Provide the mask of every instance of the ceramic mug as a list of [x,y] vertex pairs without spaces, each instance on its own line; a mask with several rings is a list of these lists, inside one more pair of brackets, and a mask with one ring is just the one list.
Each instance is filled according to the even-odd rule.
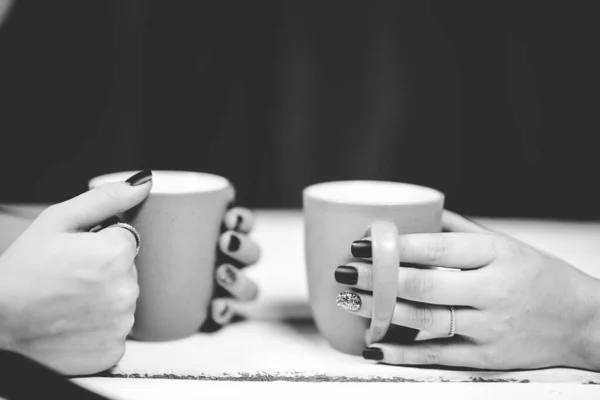
[[[381,340],[387,332],[396,341],[414,341],[419,331],[390,325],[396,298],[398,271],[401,255],[397,237],[402,234],[440,232],[445,195],[431,188],[404,183],[377,181],[339,181],[315,184],[306,188],[303,193],[303,200],[305,223],[305,252],[310,301],[312,312],[318,329],[334,349],[351,354],[360,354],[366,345]],[[336,267],[355,260],[350,251],[352,242],[367,236],[371,237],[373,252],[373,272],[374,286],[373,290],[374,314],[371,320],[347,313],[336,305],[337,295],[348,288],[336,282],[334,276]]]
[[[135,262],[137,268],[140,291],[135,313],[135,323],[130,336],[136,340],[157,341],[179,339],[196,333],[206,319],[213,292],[216,255],[222,221],[228,205],[234,199],[234,189],[226,178],[211,174],[179,171],[153,171],[153,187],[147,199],[138,206],[119,217],[136,228],[141,238],[141,246]],[[136,172],[131,171],[99,176],[89,181],[89,187],[93,188],[108,182],[123,181]]]

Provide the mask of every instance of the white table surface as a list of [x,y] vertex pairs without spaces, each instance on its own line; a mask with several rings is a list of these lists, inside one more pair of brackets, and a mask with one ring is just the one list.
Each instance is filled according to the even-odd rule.
[[[127,342],[127,353],[113,372],[116,377],[104,378],[78,378],[73,381],[115,399],[178,399],[207,397],[212,399],[269,396],[283,396],[292,398],[358,396],[408,396],[412,394],[421,398],[504,398],[511,396],[542,398],[600,398],[600,373],[568,369],[555,369],[515,372],[489,372],[412,368],[372,364],[359,357],[348,356],[332,350],[319,335],[311,321],[307,298],[307,287],[304,267],[302,219],[299,211],[258,211],[254,237],[264,250],[260,263],[247,271],[261,285],[261,297],[255,303],[240,310],[249,319],[228,327],[215,334],[200,334],[184,340],[162,343]],[[528,243],[556,254],[594,276],[600,277],[600,222],[584,223],[554,221],[478,219],[493,229],[508,233]]]

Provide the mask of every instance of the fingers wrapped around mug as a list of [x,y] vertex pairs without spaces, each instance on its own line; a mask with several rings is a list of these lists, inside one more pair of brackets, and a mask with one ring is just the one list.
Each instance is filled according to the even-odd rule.
[[256,283],[247,277],[245,273],[230,264],[223,264],[216,269],[216,278],[217,284],[227,291],[229,295],[238,301],[252,301],[258,296],[258,287]]
[[[431,304],[461,306],[478,306],[484,293],[486,289],[479,274],[467,273],[460,273],[449,270],[441,270],[400,267],[397,284],[397,297],[407,300]],[[345,265],[338,266],[335,271],[334,277],[337,282],[360,290],[373,291],[372,272],[371,264],[364,262],[352,262]]]
[[[502,243],[498,238],[503,236],[495,233],[453,232],[449,233],[424,233],[399,235],[399,246],[402,257],[402,262],[410,265],[423,266],[435,266],[462,269],[475,269],[486,266],[495,260]],[[351,252],[354,257],[368,259],[372,257],[372,245],[369,237],[352,243]]]
[[[428,304],[399,299],[395,305],[392,320],[392,324],[438,334],[457,334],[470,336],[477,332],[479,326],[486,322],[483,314],[476,310],[468,308],[456,308],[452,312],[449,306]],[[339,307],[352,314],[365,318],[372,318],[373,302],[372,295],[365,293],[349,290],[339,294],[336,301]]]
[[211,306],[210,308],[212,320],[218,325],[224,325],[230,322],[236,313],[232,307],[232,303],[230,299],[222,298],[216,298],[211,301]]
[[221,236],[219,240],[219,249],[223,254],[240,267],[251,265],[257,262],[260,257],[260,249],[257,243],[250,239],[247,235],[232,231],[226,231]]
[[439,365],[459,367],[463,367],[468,366],[478,368],[484,368],[486,356],[485,350],[467,338],[461,337],[455,337],[451,339],[440,339],[430,340],[408,344],[378,343],[364,349],[362,353],[363,358],[387,364],[400,365]]
[[241,207],[234,207],[227,211],[224,217],[223,223],[226,230],[236,231],[242,233],[249,233],[252,229],[254,224],[254,220],[252,212],[249,209]]

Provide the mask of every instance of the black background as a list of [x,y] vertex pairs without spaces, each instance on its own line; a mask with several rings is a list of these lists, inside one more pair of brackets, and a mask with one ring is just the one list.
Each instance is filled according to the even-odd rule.
[[447,207],[471,215],[519,216],[600,220],[598,84],[598,30],[592,2],[585,9],[579,2],[311,1],[212,2],[139,0],[118,1],[44,0],[18,0],[0,31],[0,201],[58,202],[86,190],[86,181],[93,175],[127,169],[186,169],[218,173],[233,180],[241,203],[262,207],[300,207],[301,189],[311,183],[339,179],[382,179],[404,181],[435,187],[447,195]]

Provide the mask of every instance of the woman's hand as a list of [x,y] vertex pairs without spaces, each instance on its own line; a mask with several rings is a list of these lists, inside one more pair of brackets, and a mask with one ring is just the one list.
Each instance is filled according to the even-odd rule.
[[113,366],[121,359],[125,349],[125,339],[133,326],[135,306],[139,291],[134,260],[136,253],[136,239],[129,231],[116,227],[109,227],[96,233],[87,232],[99,223],[140,203],[149,193],[151,185],[147,180],[133,187],[134,183],[112,183],[87,192],[66,202],[49,207],[32,224],[0,257],[0,346],[26,355],[68,375],[97,373]]
[[[564,366],[600,370],[600,331],[598,327],[600,315],[600,282],[562,260],[505,235],[492,232],[453,213],[445,212],[444,225],[446,230],[464,232],[401,235],[402,262],[461,269],[461,272],[401,267],[398,282],[398,299],[392,323],[448,336],[451,324],[450,306],[455,306],[456,336],[415,342],[411,344],[376,343],[364,351],[365,358],[392,364],[435,364],[486,369],[527,369],[554,366]],[[368,291],[372,288],[370,263],[356,262],[335,275],[348,282],[353,268],[357,282],[351,287]],[[368,294],[356,293],[362,303],[359,311],[348,311],[366,318],[371,316],[372,297]]]
[[258,286],[246,276],[242,269],[257,262],[260,256],[260,249],[256,243],[248,237],[253,227],[253,215],[247,208],[235,207],[226,212],[223,222],[223,232],[218,243],[219,253],[217,267],[215,275],[217,288],[210,309],[210,321],[203,326],[203,331],[212,331],[227,323],[235,316],[235,302],[245,302],[254,300],[258,294]]

